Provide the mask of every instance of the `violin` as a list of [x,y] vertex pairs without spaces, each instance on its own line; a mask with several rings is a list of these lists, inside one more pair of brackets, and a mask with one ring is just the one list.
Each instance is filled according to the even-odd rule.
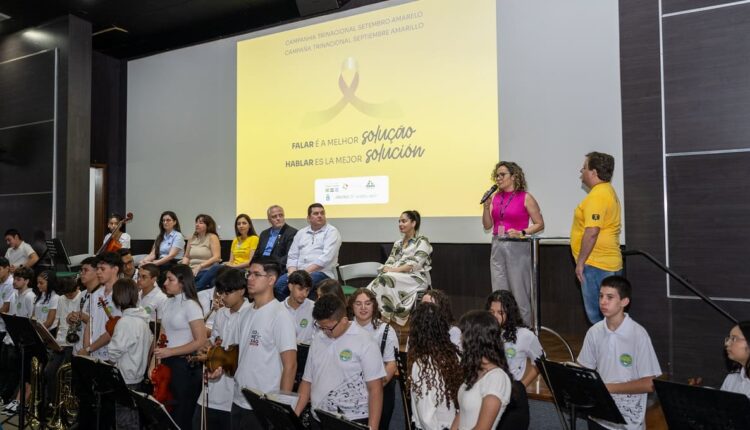
[[108,306],[108,304],[104,297],[99,297],[99,304],[103,309],[108,319],[105,325],[105,329],[107,333],[111,336],[113,336],[116,324],[120,320],[121,316],[113,316]]
[[239,350],[239,344],[233,344],[225,349],[222,346],[222,339],[218,336],[214,345],[207,348],[205,352],[199,353],[192,357],[190,361],[195,362],[204,362],[204,365],[209,372],[214,372],[218,367],[222,367],[225,374],[233,378],[238,366]]
[[[150,378],[153,386],[153,397],[158,401],[165,406],[170,413],[174,408],[173,403],[174,398],[169,388],[170,382],[172,377],[172,373],[170,368],[160,362],[162,360],[156,360],[157,363],[152,370]],[[165,348],[168,342],[166,335],[162,333],[159,337],[156,347]]]
[[96,253],[96,255],[100,255],[107,252],[116,252],[122,248],[122,244],[118,241],[122,233],[120,229],[125,224],[133,220],[133,213],[129,211],[122,220],[118,222],[117,226],[112,231],[110,236],[99,249]]

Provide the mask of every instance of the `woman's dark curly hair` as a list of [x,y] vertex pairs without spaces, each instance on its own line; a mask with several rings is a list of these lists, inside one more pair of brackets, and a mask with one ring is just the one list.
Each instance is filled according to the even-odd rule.
[[449,324],[450,325],[454,324],[455,320],[453,316],[452,311],[451,303],[447,295],[441,290],[436,289],[432,289],[425,292],[425,296],[431,296],[435,304],[439,307],[441,312]]
[[517,329],[520,327],[526,327],[520,314],[517,302],[510,291],[502,290],[495,290],[487,298],[485,306],[485,310],[490,311],[492,302],[499,302],[505,314],[504,322],[502,326],[502,335],[505,342],[510,342],[515,343],[517,340]]
[[[421,397],[431,390],[436,392],[436,406],[444,403],[449,406],[452,402],[454,407],[458,408],[457,397],[458,389],[463,381],[458,348],[452,343],[448,332],[449,324],[436,304],[430,303],[421,303],[416,308],[411,318],[411,328],[408,340],[408,373],[407,386],[416,396]],[[416,384],[412,378],[411,371],[413,364],[418,362],[420,366],[419,379]]]
[[[747,361],[744,366],[742,364],[737,362],[730,359],[729,358],[726,352],[726,348],[723,348],[724,357],[726,362],[728,371],[731,373],[740,372],[744,371],[745,377],[750,378],[750,360]],[[736,325],[740,330],[746,339],[750,339],[750,320],[746,321],[741,321]],[[750,342],[746,341],[748,342],[746,347],[750,347]]]
[[373,312],[371,322],[374,328],[378,328],[381,322],[382,316],[377,299],[377,296],[372,291],[368,289],[363,287],[356,290],[349,297],[347,305],[347,315],[354,315],[354,302],[356,301],[357,297],[363,294],[366,295],[373,305]]
[[471,389],[478,379],[482,368],[482,358],[502,369],[511,379],[508,368],[501,333],[501,328],[496,319],[489,312],[480,310],[468,311],[461,318],[459,324],[462,334],[462,343],[463,355],[461,365],[463,372],[463,381],[466,385],[467,390]]

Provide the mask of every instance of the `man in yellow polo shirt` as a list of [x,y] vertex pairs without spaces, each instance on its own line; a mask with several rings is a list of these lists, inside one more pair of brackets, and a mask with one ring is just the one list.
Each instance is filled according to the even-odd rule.
[[575,209],[570,236],[570,246],[576,262],[575,273],[581,285],[581,290],[588,319],[593,324],[603,319],[599,306],[599,290],[601,282],[605,277],[622,273],[622,258],[619,238],[621,227],[621,208],[619,200],[610,182],[614,169],[614,159],[611,155],[592,151],[586,157],[581,173],[581,181],[590,192]]

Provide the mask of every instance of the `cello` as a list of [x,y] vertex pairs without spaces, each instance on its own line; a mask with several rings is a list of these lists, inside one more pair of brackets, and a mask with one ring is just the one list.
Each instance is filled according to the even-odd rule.
[[118,222],[116,226],[111,232],[110,236],[102,245],[96,253],[96,255],[100,255],[107,252],[116,252],[122,248],[122,244],[118,241],[122,233],[121,229],[123,225],[133,220],[133,212],[128,212],[124,218]]

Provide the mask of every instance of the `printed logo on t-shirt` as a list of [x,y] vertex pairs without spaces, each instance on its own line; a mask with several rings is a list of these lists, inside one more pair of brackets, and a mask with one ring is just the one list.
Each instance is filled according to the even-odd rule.
[[250,336],[249,343],[250,346],[258,346],[260,343],[261,337],[260,333],[256,330],[253,330]]
[[600,219],[600,215],[598,214],[592,214],[592,220],[596,220],[595,221]]
[[22,306],[22,303],[21,302],[17,302],[16,307],[17,305],[17,310],[21,310]]
[[515,348],[511,347],[505,349],[505,354],[507,359],[512,359],[516,356],[517,352]]
[[340,360],[344,362],[350,361],[352,357],[352,351],[348,349],[344,349],[346,350],[341,351],[339,355]]
[[145,306],[144,309],[147,313],[149,315],[153,314],[152,313],[152,308],[149,306]]
[[632,366],[633,362],[633,359],[631,355],[627,353],[620,354],[619,361],[622,366],[627,368]]
[[309,322],[307,319],[302,319],[299,324],[300,327],[305,328],[308,326]]
[[45,314],[49,312],[49,307],[47,306],[43,306],[42,309],[42,313],[46,313]]

